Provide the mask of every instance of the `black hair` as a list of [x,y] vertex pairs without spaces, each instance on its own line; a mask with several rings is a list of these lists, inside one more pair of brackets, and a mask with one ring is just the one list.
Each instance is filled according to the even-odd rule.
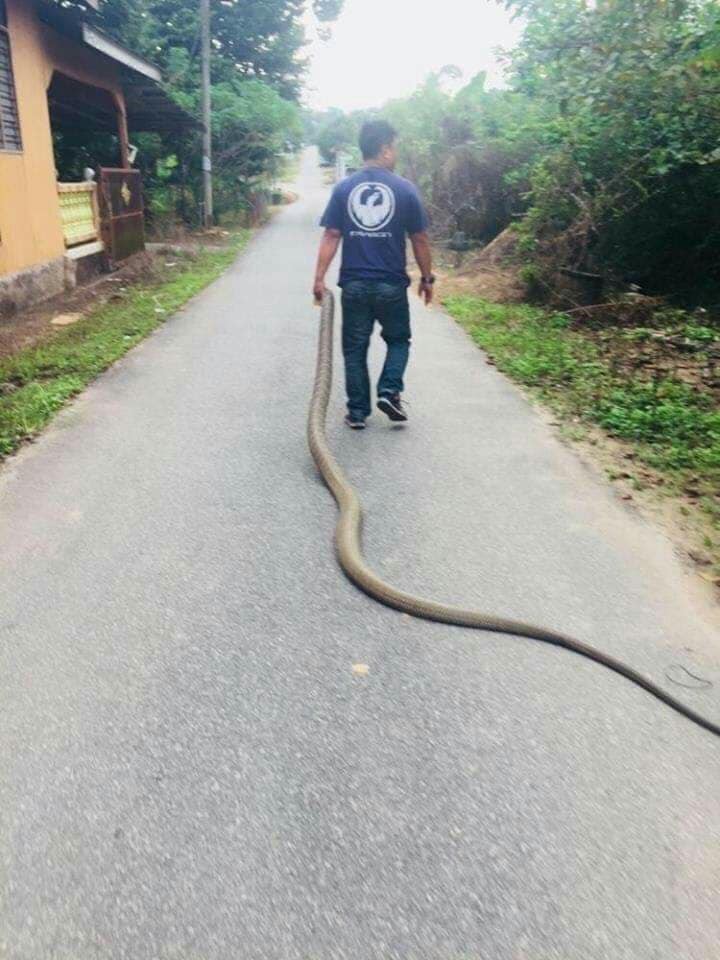
[[383,147],[392,145],[397,137],[397,131],[386,120],[372,120],[364,123],[361,129],[359,137],[359,146],[364,160],[373,159],[379,155]]

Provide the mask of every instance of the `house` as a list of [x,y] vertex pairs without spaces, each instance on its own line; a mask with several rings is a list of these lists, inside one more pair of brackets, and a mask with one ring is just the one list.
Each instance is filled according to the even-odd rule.
[[113,263],[144,247],[142,190],[139,172],[132,167],[131,133],[199,127],[198,123],[175,104],[162,90],[160,73],[153,64],[115,41],[98,27],[97,0],[85,0],[87,7],[63,6],[53,0],[0,0],[0,315],[10,313],[29,303],[52,296],[74,283],[86,258],[105,258]]

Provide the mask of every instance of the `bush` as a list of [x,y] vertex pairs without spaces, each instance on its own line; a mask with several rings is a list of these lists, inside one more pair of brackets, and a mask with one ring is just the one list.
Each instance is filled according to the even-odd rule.
[[[540,270],[528,283],[554,276],[561,266],[603,275],[614,284],[634,283],[651,293],[674,294],[686,302],[716,304],[720,298],[720,90],[720,13],[715,0],[677,0],[672,4],[633,0],[589,4],[584,0],[507,0],[507,7],[524,18],[524,31],[517,47],[505,55],[511,89],[487,91],[483,74],[476,77],[455,95],[448,90],[447,71],[430,77],[411,97],[389,102],[383,112],[399,130],[402,170],[419,185],[430,209],[435,231],[446,237],[458,230],[486,243],[517,220],[520,252]],[[341,117],[334,116],[335,128],[342,127]]]

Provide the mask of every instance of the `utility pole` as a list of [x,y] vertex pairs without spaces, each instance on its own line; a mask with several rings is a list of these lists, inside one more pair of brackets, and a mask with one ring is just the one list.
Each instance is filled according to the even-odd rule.
[[202,160],[204,198],[203,221],[206,228],[211,227],[213,220],[212,165],[211,112],[210,59],[210,0],[200,0],[201,46],[202,98],[203,143]]

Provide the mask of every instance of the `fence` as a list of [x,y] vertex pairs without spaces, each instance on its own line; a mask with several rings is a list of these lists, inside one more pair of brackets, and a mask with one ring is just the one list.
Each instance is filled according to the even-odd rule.
[[79,183],[58,183],[57,185],[63,234],[66,248],[97,240],[99,233],[99,223],[97,197],[97,185],[92,182],[83,182]]

